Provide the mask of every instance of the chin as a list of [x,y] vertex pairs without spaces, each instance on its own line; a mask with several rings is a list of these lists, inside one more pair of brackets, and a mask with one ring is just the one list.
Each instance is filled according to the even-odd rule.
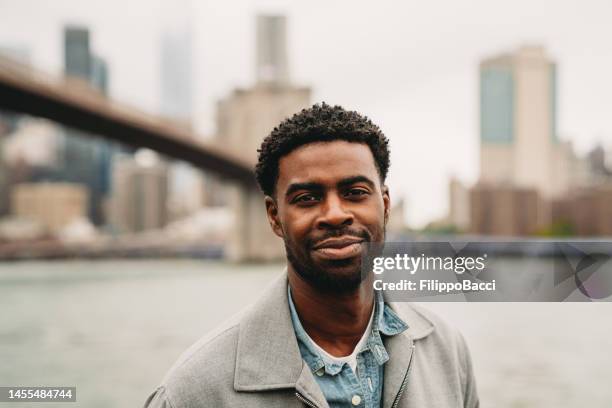
[[327,260],[315,263],[320,270],[327,271],[331,274],[336,275],[344,275],[348,276],[353,275],[359,275],[361,272],[361,257],[356,257],[354,258],[350,258],[339,260]]
[[363,280],[362,276],[360,259],[348,259],[344,260],[338,260],[315,264],[318,271],[313,277],[316,282],[316,286],[331,291],[338,292],[351,291],[357,288]]

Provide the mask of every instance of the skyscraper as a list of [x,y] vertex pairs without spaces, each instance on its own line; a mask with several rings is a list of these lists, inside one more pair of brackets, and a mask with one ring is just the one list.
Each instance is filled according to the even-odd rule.
[[[96,138],[73,129],[66,129],[63,145],[61,145],[59,155],[62,159],[61,180],[82,184],[86,186],[90,195],[88,214],[92,222],[98,225],[104,223],[104,215],[102,202],[110,190],[110,177],[112,158],[113,154],[119,149],[117,144],[100,138]],[[65,74],[72,77],[76,77],[87,81],[105,95],[108,93],[109,77],[108,67],[105,60],[93,54],[90,47],[90,38],[89,31],[86,27],[76,26],[67,26],[64,30],[64,50]]]
[[295,86],[289,79],[286,36],[286,17],[280,16],[259,15],[257,19],[257,47],[256,58],[257,74],[255,86],[247,89],[237,89],[228,97],[218,102],[217,111],[217,138],[221,145],[232,149],[246,160],[256,163],[257,150],[265,136],[279,123],[291,115],[310,105],[311,88]]
[[91,76],[92,61],[90,49],[89,32],[87,28],[79,26],[67,26],[64,31],[64,59],[65,73],[70,76],[79,77],[88,81]]
[[281,85],[285,85],[289,83],[289,73],[286,36],[286,17],[281,15],[257,15],[256,50],[256,77],[258,83]]
[[482,61],[480,65],[480,181],[487,183],[504,183],[523,188],[534,188],[544,196],[552,196],[560,194],[567,190],[569,182],[569,167],[568,163],[571,153],[569,146],[559,142],[556,123],[557,87],[556,65],[546,54],[543,48],[538,46],[525,46],[510,54],[506,54]]

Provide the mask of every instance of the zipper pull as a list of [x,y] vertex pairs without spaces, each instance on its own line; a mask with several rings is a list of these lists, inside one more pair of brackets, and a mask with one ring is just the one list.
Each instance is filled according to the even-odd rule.
[[308,406],[312,408],[317,408],[319,407],[306,398],[301,394],[298,392],[295,393],[295,394],[298,399],[303,403]]

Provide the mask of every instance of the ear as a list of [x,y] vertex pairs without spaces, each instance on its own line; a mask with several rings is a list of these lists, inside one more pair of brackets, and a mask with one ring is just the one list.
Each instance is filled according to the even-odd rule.
[[265,204],[268,220],[273,231],[276,235],[282,238],[284,237],[283,231],[281,225],[278,214],[278,209],[276,201],[270,196],[265,195]]
[[390,196],[389,192],[389,188],[385,185],[383,185],[382,188],[382,192],[384,208],[384,224],[386,225],[389,219],[391,206]]

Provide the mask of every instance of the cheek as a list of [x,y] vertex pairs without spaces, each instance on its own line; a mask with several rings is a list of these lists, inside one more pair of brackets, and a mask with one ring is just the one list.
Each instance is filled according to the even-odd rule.
[[360,220],[363,226],[371,233],[374,240],[381,240],[384,233],[385,224],[384,213],[384,208],[376,206],[376,208],[372,208],[368,211],[361,213]]
[[384,207],[382,200],[378,200],[369,207],[359,212],[359,219],[363,220],[364,224],[372,225],[376,225],[384,223]]
[[284,230],[286,234],[290,235],[293,241],[301,241],[310,232],[312,223],[311,220],[312,218],[309,214],[300,212],[292,211],[294,212],[287,212],[283,220]]

